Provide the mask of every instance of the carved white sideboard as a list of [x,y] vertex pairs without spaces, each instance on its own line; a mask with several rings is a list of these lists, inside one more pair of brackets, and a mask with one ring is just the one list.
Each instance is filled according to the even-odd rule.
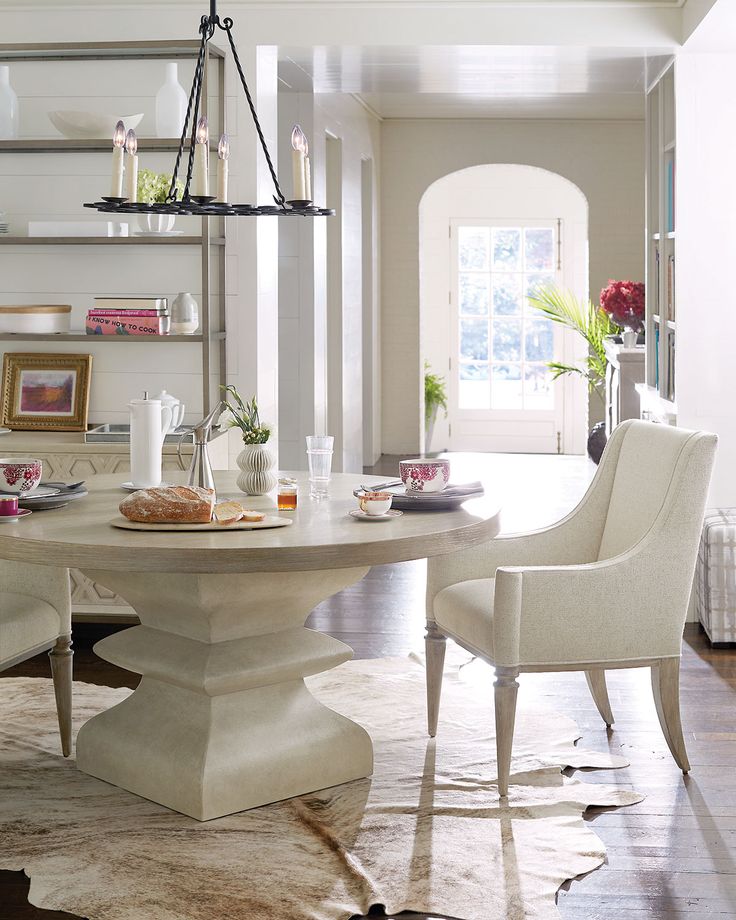
[[[86,479],[96,474],[120,473],[121,482],[125,480],[130,469],[128,444],[122,443],[85,443],[82,433],[13,432],[0,436],[0,454],[4,457],[33,457],[43,460],[43,480],[71,482]],[[135,613],[121,598],[106,588],[93,582],[76,570],[71,570],[73,618],[77,621],[133,622],[138,620]],[[211,440],[209,453],[213,469],[228,469],[227,437],[222,435]],[[163,470],[180,470],[176,452],[176,445],[166,444],[163,453]],[[182,448],[182,455],[187,466],[192,452],[192,445],[185,443]],[[48,510],[39,514],[54,514]]]

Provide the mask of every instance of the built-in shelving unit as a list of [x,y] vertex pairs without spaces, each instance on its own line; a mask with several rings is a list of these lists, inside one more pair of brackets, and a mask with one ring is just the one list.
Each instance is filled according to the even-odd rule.
[[647,155],[646,226],[647,253],[646,266],[646,381],[638,386],[642,417],[672,423],[676,420],[675,364],[676,330],[676,218],[675,183],[676,153],[675,124],[674,61],[670,63],[650,87],[647,94],[646,129]]
[[[225,383],[225,223],[223,218],[203,216],[200,220],[201,233],[177,235],[113,237],[52,237],[0,236],[0,247],[5,251],[10,247],[38,247],[39,271],[46,253],[58,247],[119,246],[191,247],[198,248],[201,280],[200,331],[193,335],[143,336],[93,336],[80,332],[38,335],[24,334],[0,334],[0,342],[23,343],[23,347],[30,348],[33,342],[105,344],[105,349],[124,343],[128,345],[145,343],[150,349],[158,345],[195,344],[199,347],[203,412],[207,413],[219,396],[217,385]],[[102,42],[8,44],[0,45],[0,63],[78,61],[110,62],[117,60],[196,60],[200,49],[200,40],[181,41]],[[111,139],[100,138],[22,137],[17,139],[0,141],[0,155],[25,153],[50,154],[79,154],[110,153]],[[207,47],[201,114],[207,115],[208,100],[217,99],[219,125],[224,125],[224,52],[210,42]],[[180,138],[161,138],[139,137],[139,153],[177,151]],[[111,289],[98,291],[101,296],[116,293]],[[214,152],[218,147],[214,137],[209,146]],[[171,289],[176,291],[177,281],[172,276]],[[96,189],[88,197],[96,197]]]

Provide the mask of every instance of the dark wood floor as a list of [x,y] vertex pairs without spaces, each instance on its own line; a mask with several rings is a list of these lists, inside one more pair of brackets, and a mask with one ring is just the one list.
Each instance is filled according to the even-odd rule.
[[[607,732],[595,709],[581,674],[523,675],[519,706],[538,700],[577,719],[585,747],[621,753],[632,762],[627,770],[586,772],[584,781],[620,784],[647,794],[643,803],[624,809],[590,809],[585,817],[609,850],[604,867],[563,887],[557,900],[564,920],[699,920],[736,917],[736,651],[711,650],[697,626],[687,626],[683,653],[682,696],[683,724],[692,766],[690,777],[683,778],[669,755],[659,729],[651,696],[648,670],[610,673],[609,688],[616,721],[613,732]],[[413,562],[374,568],[363,581],[317,607],[308,624],[347,641],[361,658],[406,654],[422,645],[424,563]],[[138,678],[97,659],[90,647],[106,630],[86,626],[75,629],[75,675],[78,679],[110,686],[133,686]],[[27,904],[27,881],[21,873],[0,872],[0,920],[52,920],[73,915],[38,910]],[[551,520],[586,487],[579,467],[568,463],[561,479],[559,507],[547,510]],[[2,676],[49,675],[45,655],[5,672]],[[514,530],[523,512],[510,514]]]

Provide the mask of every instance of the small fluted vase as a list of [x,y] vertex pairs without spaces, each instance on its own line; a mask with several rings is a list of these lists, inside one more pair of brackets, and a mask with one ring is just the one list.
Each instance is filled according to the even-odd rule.
[[272,471],[276,464],[276,459],[269,447],[268,442],[264,444],[245,444],[237,459],[237,464],[241,471],[237,479],[237,485],[240,490],[249,495],[264,495],[276,488],[278,481],[277,477]]

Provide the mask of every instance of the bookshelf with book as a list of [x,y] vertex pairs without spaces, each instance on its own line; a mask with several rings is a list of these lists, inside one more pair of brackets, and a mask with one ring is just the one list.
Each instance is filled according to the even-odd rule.
[[646,104],[646,339],[646,382],[638,386],[642,417],[673,424],[676,420],[675,358],[676,342],[676,169],[674,61],[670,61],[648,88]]

